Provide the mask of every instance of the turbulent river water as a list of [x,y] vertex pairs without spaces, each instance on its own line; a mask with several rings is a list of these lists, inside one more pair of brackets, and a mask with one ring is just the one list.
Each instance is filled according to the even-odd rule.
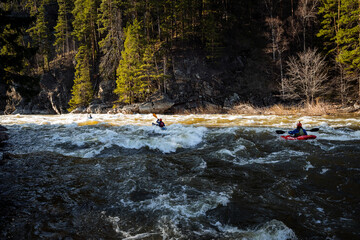
[[[168,129],[164,130],[150,124],[156,120],[152,115],[95,115],[89,120],[86,115],[69,114],[53,116],[25,115],[0,116],[0,124],[8,128],[10,138],[0,150],[7,152],[6,157],[0,164],[0,239],[360,239],[360,118],[353,116],[332,117],[328,116],[306,117],[286,116],[212,115],[161,115]],[[276,130],[291,131],[300,119],[305,129],[320,128],[318,132],[308,132],[318,137],[314,140],[292,141],[281,139]]]

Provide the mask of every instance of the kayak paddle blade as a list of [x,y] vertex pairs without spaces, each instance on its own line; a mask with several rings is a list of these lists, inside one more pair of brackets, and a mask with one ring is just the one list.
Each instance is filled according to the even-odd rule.
[[310,132],[314,132],[319,131],[319,128],[314,128],[309,130]]

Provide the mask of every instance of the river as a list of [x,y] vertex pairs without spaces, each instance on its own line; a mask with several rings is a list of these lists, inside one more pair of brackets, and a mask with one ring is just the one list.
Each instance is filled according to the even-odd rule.
[[[12,115],[0,116],[0,124],[9,129],[9,142],[0,148],[9,155],[0,165],[0,239],[327,239],[360,239],[360,118],[355,116],[316,116],[208,115],[157,115],[166,123],[166,131],[150,124],[156,120],[153,115],[122,115],[94,114],[92,120],[81,114],[61,115]],[[291,131],[300,119],[305,129],[319,128],[319,132],[308,132],[318,137],[314,140],[294,141],[281,139],[276,130]]]

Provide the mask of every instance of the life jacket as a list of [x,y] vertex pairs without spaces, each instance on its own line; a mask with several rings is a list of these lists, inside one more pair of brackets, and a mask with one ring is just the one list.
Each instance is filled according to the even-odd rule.
[[300,128],[298,134],[297,132],[294,136],[296,137],[306,135],[303,130],[303,128]]
[[159,122],[159,127],[164,127],[165,126],[164,122],[160,121],[162,122]]

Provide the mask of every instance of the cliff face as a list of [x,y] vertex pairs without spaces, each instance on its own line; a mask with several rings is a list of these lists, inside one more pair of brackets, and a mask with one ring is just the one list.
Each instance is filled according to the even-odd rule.
[[21,95],[13,86],[7,93],[7,101],[5,105],[4,112],[6,114],[59,114],[67,112],[67,104],[70,99],[74,76],[74,66],[72,61],[72,57],[67,57],[52,63],[51,70],[43,73],[38,76],[40,79],[40,92],[35,96],[30,99],[24,98]]
[[174,106],[168,111],[175,112],[185,110],[193,110],[210,106],[215,106],[224,110],[240,102],[248,102],[258,106],[262,106],[270,104],[274,102],[273,93],[275,89],[271,84],[271,77],[267,74],[266,70],[270,64],[266,62],[266,55],[263,60],[256,59],[262,54],[255,51],[249,51],[237,54],[232,53],[226,54],[214,61],[208,61],[205,55],[200,52],[190,51],[178,51],[173,53],[172,71],[173,79],[169,82],[167,94],[175,101]]
[[[116,97],[113,92],[116,85],[115,80],[99,80],[99,82],[93,103],[87,108],[77,109],[76,112],[90,112],[105,113],[110,111],[117,112],[136,112],[145,113],[153,111],[169,113],[194,112],[201,110],[212,112],[224,112],[235,104],[245,102],[260,106],[268,105],[274,102],[273,93],[275,89],[270,77],[267,73],[268,63],[265,56],[255,50],[245,52],[241,54],[225,54],[214,61],[208,61],[204,52],[195,50],[178,49],[171,52],[168,58],[170,62],[167,70],[170,77],[164,85],[162,91],[149,98],[147,103],[139,103],[132,106],[124,106],[114,110],[111,108]],[[74,64],[71,56],[52,62],[51,71],[43,73],[40,77],[40,93],[26,103],[15,90],[11,92],[13,101],[7,103],[6,113],[21,114],[58,114],[67,113],[68,103],[70,99],[74,76]]]

